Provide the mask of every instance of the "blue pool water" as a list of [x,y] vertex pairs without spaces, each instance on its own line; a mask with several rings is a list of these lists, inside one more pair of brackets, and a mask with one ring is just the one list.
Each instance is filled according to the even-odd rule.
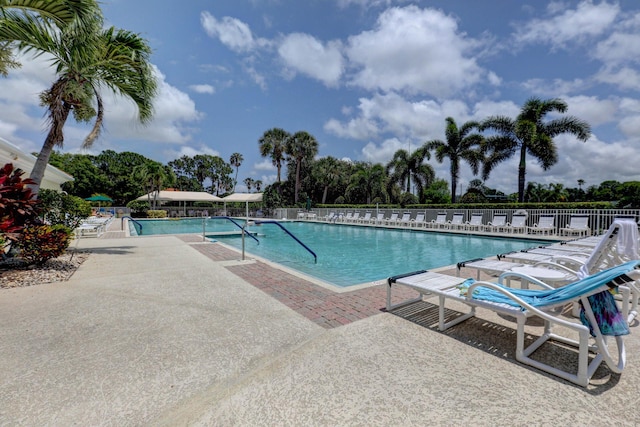
[[[259,244],[249,238],[245,238],[245,251],[341,287],[381,280],[391,276],[423,269],[429,269],[456,264],[458,262],[476,258],[481,258],[532,247],[545,242],[522,239],[512,239],[444,233],[303,222],[284,222],[284,226],[318,255],[314,264],[314,257],[275,224],[251,225],[248,230],[258,233]],[[202,233],[202,219],[177,220],[142,220],[143,235],[158,234]],[[205,235],[219,232],[240,230],[229,221],[221,219],[207,219],[205,225]],[[240,236],[226,237],[214,236],[216,240],[240,249],[242,244]],[[238,220],[238,224],[244,224],[243,220]]]

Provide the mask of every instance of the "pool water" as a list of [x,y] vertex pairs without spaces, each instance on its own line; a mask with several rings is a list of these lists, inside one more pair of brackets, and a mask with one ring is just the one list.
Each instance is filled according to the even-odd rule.
[[[388,277],[413,271],[441,267],[476,258],[482,258],[532,247],[546,242],[526,239],[513,239],[446,233],[303,222],[285,222],[281,224],[317,254],[317,264],[311,254],[275,224],[252,225],[247,229],[258,234],[259,243],[249,238],[245,238],[245,251],[341,287],[382,280]],[[202,233],[202,219],[175,221],[143,221],[144,234]],[[206,235],[224,231],[239,231],[230,221],[209,219],[206,223]],[[241,250],[242,242],[240,236],[228,237],[215,236],[214,239]],[[192,231],[187,231],[190,222]]]

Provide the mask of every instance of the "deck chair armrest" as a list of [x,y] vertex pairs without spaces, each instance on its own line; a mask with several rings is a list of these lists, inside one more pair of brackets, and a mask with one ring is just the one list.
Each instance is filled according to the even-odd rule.
[[540,261],[533,264],[534,267],[542,267],[554,269],[563,271],[564,272],[571,274],[576,275],[576,271],[564,265],[551,261]]
[[500,274],[498,278],[498,284],[502,284],[505,279],[509,280],[514,278],[519,279],[523,279],[527,281],[530,285],[534,284],[546,289],[550,290],[555,288],[531,276],[525,274],[509,271]]

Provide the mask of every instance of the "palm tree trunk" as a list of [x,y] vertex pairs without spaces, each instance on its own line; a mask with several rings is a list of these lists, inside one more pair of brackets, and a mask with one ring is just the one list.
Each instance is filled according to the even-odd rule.
[[329,186],[327,185],[325,185],[324,188],[322,200],[322,204],[324,204],[326,203],[327,193],[328,195],[328,190]]
[[524,201],[525,182],[526,170],[526,146],[523,144],[521,148],[519,165],[518,172],[518,201],[523,204]]
[[300,178],[299,180],[300,173],[301,161],[298,160],[296,163],[296,178],[294,196],[294,203],[298,203],[299,184]]
[[47,166],[52,152],[55,146],[61,144],[63,140],[63,135],[62,130],[71,110],[70,106],[63,104],[62,112],[58,115],[52,115],[52,121],[50,130],[35,163],[30,175],[30,178],[36,183],[30,186],[35,196],[37,196]]
[[452,159],[451,162],[451,203],[455,203],[458,177],[459,174],[457,165]]

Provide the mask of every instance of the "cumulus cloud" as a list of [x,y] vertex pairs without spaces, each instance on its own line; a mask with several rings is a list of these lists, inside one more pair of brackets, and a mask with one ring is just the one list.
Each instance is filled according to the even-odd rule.
[[207,84],[198,84],[196,85],[190,85],[189,88],[193,91],[197,93],[204,94],[214,94],[216,89],[212,86]]
[[328,86],[336,86],[338,83],[342,74],[344,66],[339,42],[330,42],[325,44],[313,37],[307,34],[297,33],[293,33],[284,37],[278,48],[278,53],[289,71],[293,73],[298,72],[321,81]]
[[565,48],[569,43],[586,41],[604,33],[614,22],[620,11],[619,5],[605,2],[594,4],[590,1],[581,1],[574,10],[563,7],[558,7],[560,3],[550,3],[548,11],[550,16],[545,19],[534,19],[519,27],[514,35],[516,43],[521,45],[539,43],[548,44],[555,48]]
[[265,159],[262,161],[254,164],[253,169],[257,170],[266,171],[275,171],[276,167],[272,164],[272,161],[268,159]]
[[450,96],[464,88],[480,81],[485,72],[470,55],[471,50],[478,47],[478,42],[465,37],[458,29],[456,20],[440,11],[432,9],[420,9],[416,6],[408,6],[404,8],[390,8],[380,15],[373,30],[363,32],[348,39],[346,53],[352,65],[358,69],[351,79],[351,84],[368,90],[399,91],[415,94],[428,94],[438,97]]
[[236,52],[245,52],[250,51],[257,46],[257,42],[254,38],[248,25],[238,19],[226,16],[219,20],[206,11],[201,12],[201,24],[205,31],[210,37],[215,38],[230,49]]

